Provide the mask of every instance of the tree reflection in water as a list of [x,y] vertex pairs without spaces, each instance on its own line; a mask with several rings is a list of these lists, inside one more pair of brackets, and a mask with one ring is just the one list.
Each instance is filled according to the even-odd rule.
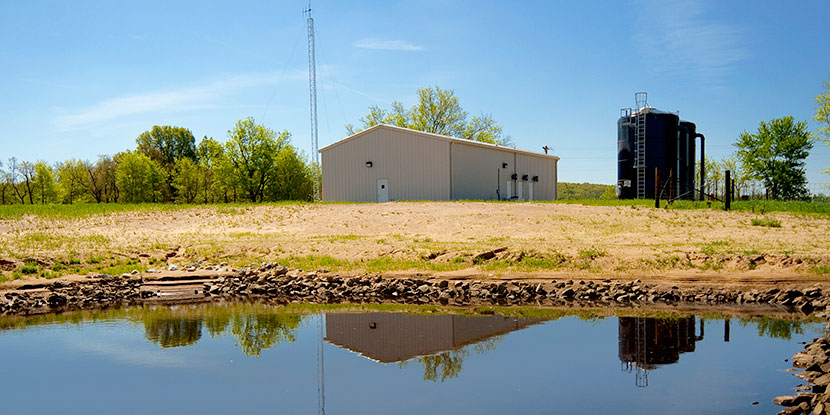
[[168,309],[145,309],[138,315],[144,326],[146,339],[165,348],[193,345],[201,338],[203,325],[212,338],[230,334],[236,338],[237,344],[244,353],[251,356],[259,356],[262,351],[284,341],[293,342],[295,338],[295,332],[302,322],[304,315],[278,312],[271,308],[253,305],[236,305],[226,307],[206,306],[190,308]]
[[[479,355],[489,351],[495,350],[497,346],[503,339],[503,335],[498,335],[460,349],[442,352],[437,354],[425,356],[421,356],[415,359],[420,364],[424,366],[424,380],[429,381],[436,382],[440,379],[441,382],[458,377],[462,369],[464,359],[470,355],[470,348]],[[409,361],[399,362],[399,367],[403,368],[407,366]]]
[[179,318],[155,318],[151,317],[144,320],[145,336],[149,341],[156,343],[165,348],[174,347],[187,346],[196,343],[201,337],[202,321],[197,319]]
[[745,327],[751,324],[755,324],[757,328],[759,336],[789,340],[793,334],[799,335],[804,333],[803,322],[799,321],[777,319],[768,317],[760,317],[762,318],[742,319],[740,321],[741,326]]
[[294,332],[299,326],[302,320],[301,316],[294,314],[286,314],[270,313],[268,314],[235,314],[231,320],[231,332],[236,338],[239,346],[246,355],[259,356],[261,351],[283,341],[295,342]]

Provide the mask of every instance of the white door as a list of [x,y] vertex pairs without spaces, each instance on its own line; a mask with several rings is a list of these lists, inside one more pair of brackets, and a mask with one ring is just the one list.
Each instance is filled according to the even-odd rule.
[[388,183],[388,179],[377,179],[377,202],[389,202]]
[[529,201],[533,201],[533,184],[534,183],[530,182],[528,184],[528,199]]
[[517,181],[517,198],[519,201],[523,201],[523,188],[522,183],[521,181]]
[[506,183],[506,195],[505,200],[511,200],[512,196],[513,196],[512,191],[512,182],[511,180],[507,180]]

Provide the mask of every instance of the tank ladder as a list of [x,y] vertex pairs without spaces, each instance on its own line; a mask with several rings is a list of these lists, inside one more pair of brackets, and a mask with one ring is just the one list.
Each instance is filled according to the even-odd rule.
[[646,199],[646,119],[647,113],[646,108],[648,107],[647,98],[647,92],[637,92],[635,95],[635,101],[637,110],[635,114],[635,155],[634,166],[637,172],[637,199]]
[[638,387],[648,387],[648,368],[647,333],[647,320],[644,318],[636,318],[635,322],[636,342],[636,349],[635,358],[637,362],[637,368],[635,372],[635,385]]

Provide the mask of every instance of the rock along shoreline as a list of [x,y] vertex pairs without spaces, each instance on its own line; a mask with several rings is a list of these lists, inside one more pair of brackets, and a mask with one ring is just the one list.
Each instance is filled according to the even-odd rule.
[[[467,279],[452,280],[429,277],[400,277],[388,278],[378,275],[346,276],[325,272],[305,272],[273,263],[265,263],[233,271],[213,266],[188,269],[191,273],[176,277],[126,274],[120,276],[100,275],[77,281],[47,281],[0,293],[0,315],[26,315],[60,311],[165,302],[170,304],[225,299],[266,298],[277,302],[340,303],[384,303],[453,306],[550,306],[645,307],[655,305],[731,306],[758,306],[773,307],[779,310],[826,318],[830,317],[830,289],[826,294],[820,286],[743,290],[731,288],[682,287],[639,281],[554,279],[534,282]],[[210,270],[210,274],[200,273],[199,270]]]
[[795,354],[792,359],[793,367],[804,370],[794,375],[809,383],[798,388],[799,392],[794,395],[779,396],[773,399],[773,403],[786,407],[778,414],[812,414],[817,415],[830,414],[830,370],[830,334],[825,334],[806,345],[804,350]]

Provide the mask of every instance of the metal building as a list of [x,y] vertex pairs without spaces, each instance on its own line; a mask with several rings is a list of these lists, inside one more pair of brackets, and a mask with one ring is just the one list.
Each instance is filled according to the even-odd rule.
[[559,157],[545,154],[429,133],[388,125],[377,125],[320,149],[322,173],[322,188],[321,199],[329,201],[378,202],[401,200],[553,200],[557,198],[557,165]]

